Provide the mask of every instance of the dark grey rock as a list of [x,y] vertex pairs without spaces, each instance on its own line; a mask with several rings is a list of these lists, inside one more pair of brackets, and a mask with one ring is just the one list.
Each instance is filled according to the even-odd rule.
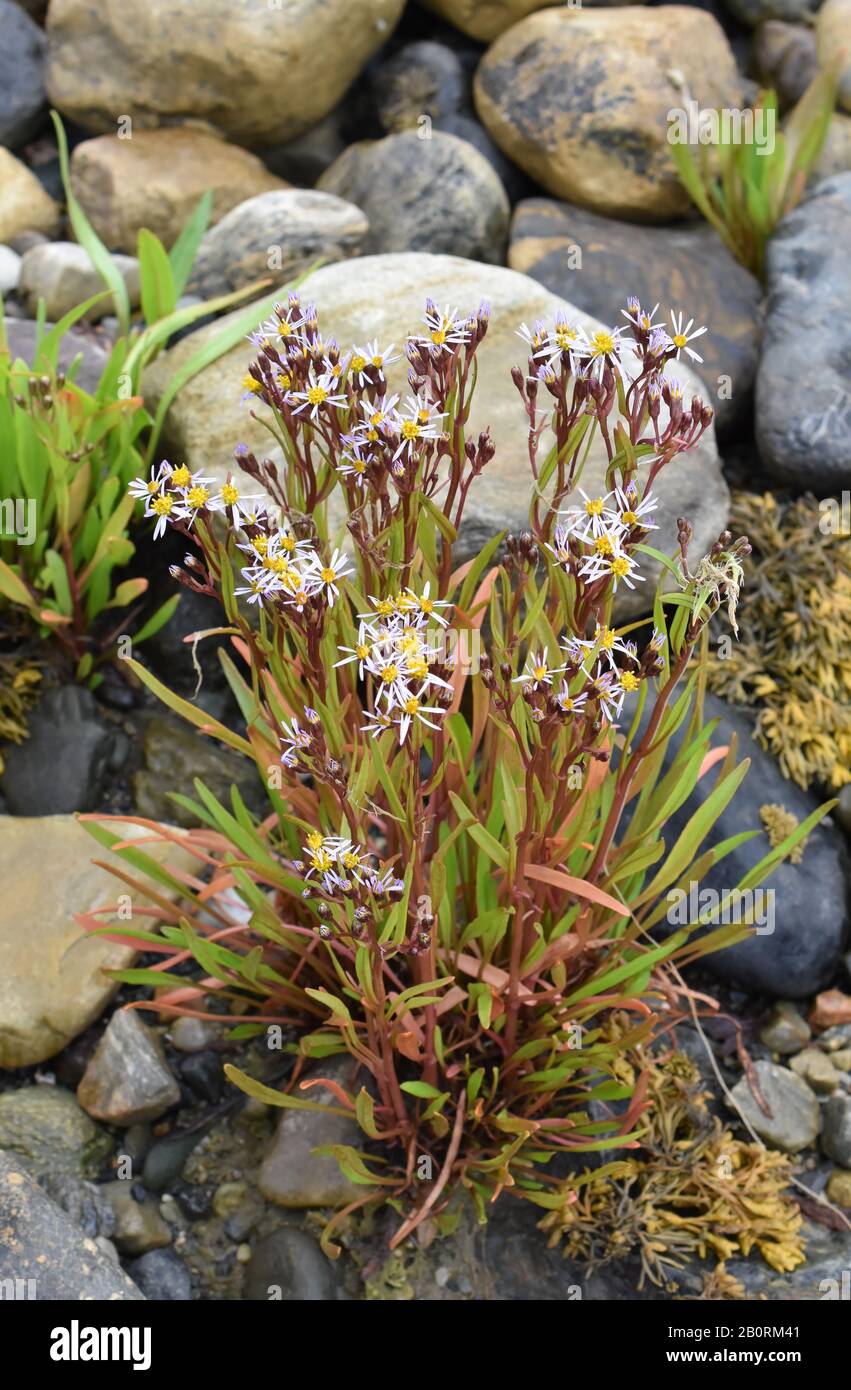
[[[313,1149],[321,1145],[338,1144],[362,1147],[363,1133],[354,1118],[315,1111],[282,1109],[274,1137],[259,1172],[258,1187],[267,1200],[289,1208],[339,1207],[364,1195],[368,1189],[355,1184],[343,1174],[334,1158],[329,1156],[314,1156]],[[328,1058],[315,1068],[315,1074],[336,1081],[345,1088],[358,1087],[351,1058]],[[334,1103],[333,1095],[317,1085],[310,1091],[310,1098],[322,1103]]]
[[36,1300],[98,1301],[139,1300],[144,1296],[115,1261],[103,1252],[41,1188],[22,1166],[14,1154],[0,1152],[0,1230],[12,1233],[0,1242],[0,1282],[21,1280],[25,1298],[31,1293]]
[[797,102],[818,71],[815,33],[813,29],[802,25],[772,19],[760,24],[754,37],[753,50],[753,67],[759,79],[778,93],[781,109],[786,109]]
[[814,1143],[819,1133],[820,1123],[819,1104],[811,1089],[802,1079],[786,1068],[763,1060],[754,1063],[759,1087],[772,1115],[767,1116],[759,1105],[751,1090],[747,1077],[743,1076],[732,1090],[731,1097],[738,1113],[746,1119],[752,1128],[768,1145],[788,1153],[796,1153]]
[[284,1227],[261,1240],[254,1249],[246,1274],[242,1297],[249,1301],[333,1301],[338,1296],[334,1267],[321,1250],[316,1240],[300,1229]]
[[104,1186],[80,1178],[75,1174],[63,1171],[48,1170],[39,1177],[39,1184],[47,1194],[71,1219],[84,1235],[93,1239],[113,1237],[116,1224],[113,1208],[104,1194]]
[[[144,644],[145,664],[172,689],[181,694],[194,695],[198,682],[198,672],[192,660],[192,644],[184,642],[184,638],[193,633],[221,626],[221,608],[218,600],[206,597],[187,589],[181,589],[179,602],[170,620]],[[227,683],[217,653],[217,646],[223,645],[222,640],[213,638],[198,643],[194,652],[202,673],[202,691],[224,689]],[[165,592],[159,601],[168,596]]]
[[659,303],[664,313],[681,307],[709,330],[694,347],[705,360],[691,365],[706,385],[706,400],[715,410],[719,433],[735,431],[746,423],[750,414],[759,353],[762,290],[757,280],[733,258],[713,229],[698,223],[664,227],[641,226],[608,218],[555,200],[534,197],[519,203],[512,218],[509,266],[530,276],[564,299],[607,323],[632,294],[648,309]]
[[[752,991],[783,999],[800,999],[814,994],[829,984],[839,963],[848,932],[849,914],[846,846],[838,829],[829,822],[818,824],[811,833],[799,864],[783,863],[770,874],[757,891],[766,896],[754,901],[765,924],[746,940],[704,957],[700,965],[718,978]],[[736,795],[715,823],[704,844],[708,846],[751,828],[762,832],[733,851],[700,880],[700,889],[714,889],[722,900],[770,849],[759,814],[764,804],[781,804],[801,822],[818,806],[819,800],[783,777],[774,759],[753,740],[750,716],[709,694],[705,703],[705,718],[720,720],[712,739],[713,746],[728,744],[734,733],[738,738],[738,755],[751,758],[751,765]],[[666,825],[664,839],[670,848],[688,819],[711,792],[716,779],[712,773],[702,778],[692,797]]]
[[822,1151],[844,1169],[851,1169],[851,1096],[835,1094],[828,1101],[824,1109],[821,1143]]
[[149,1301],[189,1301],[192,1297],[192,1284],[190,1272],[178,1255],[172,1249],[158,1249],[147,1252],[143,1256],[126,1262],[126,1271]]
[[345,133],[348,102],[344,102],[321,121],[295,140],[261,151],[261,158],[268,169],[277,176],[293,184],[305,187],[312,187],[323,173],[342,153],[349,142]]
[[101,722],[98,706],[91,692],[82,687],[69,685],[50,692],[41,699],[29,717],[29,737],[19,745],[13,745],[4,751],[5,767],[0,784],[10,815],[33,816],[90,811],[96,808],[105,776],[111,764],[114,746],[114,733]]
[[[83,389],[90,393],[95,393],[108,360],[109,352],[105,342],[93,332],[85,332],[72,329],[65,334],[59,346],[57,365],[59,370],[67,372],[76,358],[80,359],[74,371],[73,380]],[[7,318],[4,325],[12,359],[20,358],[32,367],[36,348],[37,326],[33,320]],[[53,324],[48,323],[44,326],[46,332],[53,328]],[[15,249],[21,254],[20,247],[16,244]]]
[[112,1140],[80,1107],[70,1093],[58,1087],[32,1085],[4,1092],[0,1097],[0,1149],[8,1151],[38,1179],[44,1174],[70,1174],[85,1178],[96,1177],[112,1147]]
[[0,0],[0,143],[16,151],[37,133],[46,114],[46,96],[44,87],[43,70],[46,41],[43,32],[21,8],[10,0]]
[[755,26],[765,20],[804,21],[818,9],[821,0],[725,0],[726,6],[734,16],[750,26]]
[[828,490],[847,488],[851,482],[851,326],[846,309],[851,296],[851,262],[847,250],[851,220],[851,175],[851,171],[818,182],[799,206],[786,216],[769,242],[767,258],[768,303],[763,348],[756,381],[756,433],[760,456],[770,478],[794,488],[810,489],[823,496]]
[[424,116],[440,129],[447,117],[457,114],[470,105],[471,97],[469,80],[459,55],[444,44],[427,39],[407,44],[386,61],[375,66],[371,74],[371,87],[376,111],[384,131],[389,134],[418,128]]
[[191,813],[175,804],[167,794],[172,790],[181,790],[184,795],[194,797],[194,779],[199,777],[216,797],[230,806],[230,788],[237,785],[247,805],[256,812],[263,812],[267,803],[265,792],[254,764],[239,755],[187,730],[187,725],[168,717],[154,717],[146,727],[144,738],[144,768],[134,774],[133,783],[137,810],[141,815],[183,826],[190,826],[198,823]]
[[491,166],[468,141],[435,129],[422,138],[420,132],[407,131],[376,141],[366,141],[350,146],[321,177],[318,187],[348,200],[363,210],[369,221],[369,231],[363,253],[417,251],[440,252],[492,264],[504,263],[510,208],[505,190]]
[[180,1100],[180,1089],[166,1062],[160,1040],[142,1021],[135,1010],[117,1010],[112,1017],[78,1087],[77,1096],[79,1102],[89,1115],[111,1124],[126,1127],[158,1118]]
[[185,1131],[177,1131],[155,1142],[146,1157],[143,1170],[143,1181],[146,1188],[153,1192],[162,1192],[169,1188],[179,1177],[188,1158],[212,1124],[212,1119],[208,1126]]

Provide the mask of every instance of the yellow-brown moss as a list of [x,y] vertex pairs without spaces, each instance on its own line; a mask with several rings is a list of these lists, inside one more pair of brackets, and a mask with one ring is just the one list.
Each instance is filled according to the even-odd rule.
[[747,534],[754,551],[739,604],[740,641],[733,644],[728,656],[710,664],[709,687],[728,700],[757,708],[756,736],[761,744],[778,758],[783,774],[805,787],[818,782],[837,789],[851,780],[851,536],[821,532],[823,516],[818,500],[810,496],[782,504],[770,492],[762,496],[741,492],[734,494],[731,530]]
[[[793,1168],[787,1156],[735,1138],[709,1111],[697,1068],[685,1055],[676,1053],[649,1065],[649,1094],[653,1104],[645,1117],[648,1126],[639,1155],[596,1171],[587,1169],[581,1179],[565,1186],[565,1205],[549,1213],[539,1225],[550,1234],[550,1245],[564,1242],[564,1254],[598,1264],[634,1251],[641,1257],[641,1287],[647,1279],[675,1293],[670,1273],[697,1258],[715,1258],[722,1276],[715,1284],[731,1290],[735,1283],[723,1269],[726,1259],[756,1250],[773,1269],[788,1272],[804,1261],[800,1210],[786,1192]],[[735,1296],[705,1291],[707,1297]]]

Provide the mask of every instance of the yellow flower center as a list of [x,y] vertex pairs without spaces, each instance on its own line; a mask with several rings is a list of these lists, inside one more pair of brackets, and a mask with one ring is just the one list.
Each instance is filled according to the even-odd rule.
[[187,503],[194,509],[198,509],[206,505],[209,497],[209,491],[204,485],[196,484],[188,490],[186,497]]
[[404,704],[405,713],[409,715],[415,715],[418,711],[420,706],[419,701],[416,697],[410,697]]
[[672,340],[675,347],[681,349],[685,347],[687,343],[687,337],[681,333],[673,336]]
[[433,344],[439,346],[444,344],[446,340],[446,331],[442,326],[441,328],[433,330],[430,336]]
[[156,497],[152,503],[152,511],[158,516],[166,516],[172,511],[173,499],[170,495],[161,495]]
[[226,505],[231,506],[235,504],[239,498],[239,493],[237,488],[231,484],[224,484],[222,490],[222,499]]
[[631,510],[626,510],[621,513],[621,519],[623,523],[630,526],[638,524],[639,519],[636,513]]
[[608,556],[613,553],[613,546],[610,537],[605,534],[596,538],[594,543],[597,553],[601,555]]
[[246,374],[243,379],[243,385],[244,389],[255,394],[260,392],[262,389],[261,383],[256,380],[251,374]]
[[327,398],[327,392],[323,386],[314,386],[308,389],[307,395],[309,404],[315,406],[322,404]]
[[605,355],[613,353],[615,349],[615,342],[613,337],[608,331],[600,330],[594,334],[591,340],[591,346],[595,355]]
[[626,671],[621,673],[621,685],[622,689],[628,692],[633,692],[639,687],[639,679],[634,673]]
[[411,421],[405,420],[402,425],[402,435],[405,440],[410,441],[417,439],[420,434],[420,425],[415,421]]
[[540,681],[545,679],[548,673],[546,666],[539,664],[533,668],[533,673],[536,680]]
[[384,683],[391,683],[397,680],[399,675],[398,667],[394,664],[390,664],[380,672],[380,678]]
[[190,471],[186,465],[181,465],[172,473],[170,481],[172,485],[179,488],[187,486],[191,480],[191,475]]
[[309,834],[307,838],[308,847],[313,850],[317,849],[322,846],[323,837],[321,833],[314,831]]
[[596,498],[586,501],[585,506],[586,514],[590,516],[597,516],[601,515],[603,511],[604,503],[602,498]]
[[625,557],[617,557],[610,561],[610,569],[613,575],[619,578],[623,578],[629,574],[629,560]]
[[326,584],[333,584],[337,577],[336,571],[330,567],[326,567],[322,569],[321,574],[322,581]]
[[355,649],[355,653],[358,659],[362,661],[368,659],[370,652],[370,647],[364,644],[358,644]]
[[367,366],[367,359],[360,355],[354,355],[351,361],[351,369],[356,372],[360,372]]

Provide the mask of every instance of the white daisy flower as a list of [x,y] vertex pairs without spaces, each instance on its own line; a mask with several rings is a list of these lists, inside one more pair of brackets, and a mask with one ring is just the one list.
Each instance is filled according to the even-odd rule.
[[565,670],[565,666],[550,668],[548,664],[548,652],[545,648],[540,654],[530,653],[527,657],[524,669],[519,676],[513,678],[513,683],[521,683],[536,690],[543,685],[551,685],[553,674],[559,674]]
[[312,587],[315,583],[315,591],[324,593],[328,601],[329,607],[333,607],[335,598],[339,596],[339,582],[354,572],[350,562],[342,551],[335,549],[329,563],[323,564],[318,557],[312,558],[305,578]]
[[147,498],[144,515],[148,517],[155,516],[157,519],[153,534],[155,539],[159,539],[165,531],[169,523],[179,518],[178,509],[175,505],[176,499],[174,493],[157,493]]
[[672,345],[676,350],[675,358],[679,359],[681,352],[685,351],[690,358],[699,363],[703,363],[703,358],[691,348],[688,344],[704,334],[708,329],[704,326],[691,331],[695,320],[691,319],[684,325],[685,314],[672,312],[671,319],[673,331],[670,335]]
[[308,410],[311,419],[315,419],[320,409],[332,406],[344,406],[348,403],[345,395],[335,392],[336,380],[330,373],[323,373],[318,376],[311,370],[306,390],[291,393],[294,399],[299,402],[292,413],[298,414]]
[[128,487],[129,494],[135,498],[148,502],[149,498],[162,491],[166,485],[172,472],[171,464],[164,460],[159,465],[151,465],[149,478],[138,477],[131,481]]
[[401,440],[394,455],[394,460],[399,458],[407,449],[412,456],[416,445],[425,440],[434,440],[440,437],[442,430],[442,421],[446,412],[439,412],[431,402],[421,396],[409,397],[404,411],[396,414],[394,426]]

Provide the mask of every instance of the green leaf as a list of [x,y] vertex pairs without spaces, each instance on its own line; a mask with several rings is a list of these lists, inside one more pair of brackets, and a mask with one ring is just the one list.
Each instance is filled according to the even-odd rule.
[[[317,1112],[336,1115],[351,1119],[351,1111],[341,1106],[313,1102],[277,1091],[250,1077],[231,1064],[225,1064],[223,1069],[225,1074],[240,1090],[256,1099],[274,1107]],[[185,984],[185,979],[181,979],[181,984]]]
[[71,188],[67,139],[61,119],[56,111],[51,110],[50,114],[56,133],[61,176],[65,193],[68,215],[77,241],[88,254],[95,268],[108,289],[112,291],[116,312],[123,335],[128,334],[130,319],[130,302],[125,281],[114,259],[94,230]]
[[141,307],[146,321],[149,325],[167,317],[176,307],[177,294],[170,260],[160,240],[145,227],[139,230],[137,250],[139,262]]
[[169,254],[175,292],[177,299],[182,295],[190,276],[199,247],[208,226],[213,204],[213,193],[209,189],[202,197],[188,220],[183,227],[177,240],[172,247]]

